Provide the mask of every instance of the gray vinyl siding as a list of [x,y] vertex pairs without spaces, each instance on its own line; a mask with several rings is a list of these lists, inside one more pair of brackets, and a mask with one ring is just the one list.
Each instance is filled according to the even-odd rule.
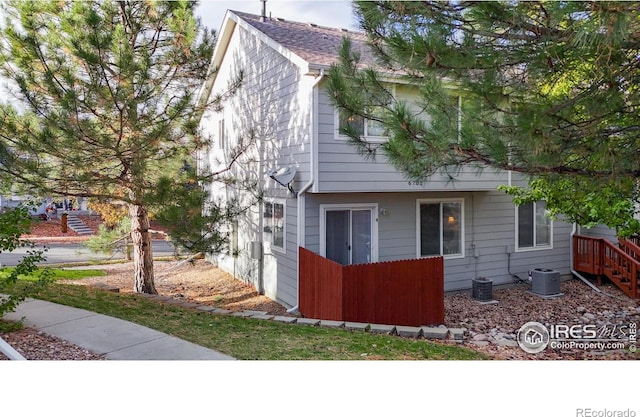
[[298,246],[297,237],[297,207],[298,201],[292,197],[287,200],[286,225],[286,254],[275,253],[277,264],[277,274],[269,279],[277,280],[277,291],[275,295],[275,299],[285,305],[291,307],[297,304],[297,250]]
[[[297,301],[297,201],[288,190],[268,177],[268,171],[283,167],[293,167],[297,170],[292,185],[295,190],[310,180],[310,129],[311,87],[313,77],[303,75],[298,67],[246,30],[236,25],[213,87],[213,93],[224,91],[233,75],[242,69],[244,76],[240,89],[224,105],[223,111],[219,113],[211,112],[204,117],[201,126],[213,139],[213,145],[205,165],[211,166],[213,171],[223,167],[231,161],[229,149],[243,140],[246,146],[252,130],[254,135],[247,148],[229,173],[237,179],[255,181],[256,189],[250,191],[242,188],[226,187],[222,192],[227,198],[239,197],[244,205],[252,204],[243,214],[238,217],[238,256],[234,257],[229,254],[221,254],[212,258],[218,265],[238,278],[258,287],[260,268],[262,264],[265,294],[287,305],[295,305]],[[286,203],[285,251],[270,250],[266,243],[262,260],[252,259],[249,250],[252,241],[263,241],[261,203],[251,202],[261,193],[267,202],[275,199]],[[225,119],[227,150],[221,149],[217,140],[219,119]]]
[[[553,223],[553,248],[516,252],[515,209],[510,197],[498,191],[476,192],[373,193],[333,194],[318,194],[307,196],[306,213],[306,247],[315,252],[320,252],[320,204],[341,204],[378,203],[378,261],[387,261],[417,258],[416,237],[416,199],[441,199],[464,198],[464,229],[465,237],[464,258],[445,259],[445,291],[471,288],[471,278],[482,276],[493,279],[496,285],[515,281],[513,274],[525,279],[529,270],[540,267],[558,270],[563,274],[569,274],[569,238],[572,226],[558,220]],[[387,216],[380,214],[383,208],[387,210]]]
[[613,242],[617,242],[617,234],[615,229],[602,225],[598,225],[594,227],[589,229],[582,227],[578,230],[578,234],[587,236],[596,237],[600,237],[605,238]]
[[[298,67],[242,28],[236,27],[228,46],[213,88],[213,93],[223,91],[235,71],[243,70],[245,75],[241,89],[226,105],[221,113],[209,112],[200,126],[213,137],[214,143],[203,164],[214,169],[224,167],[229,161],[229,155],[216,144],[217,122],[223,118],[228,132],[226,139],[231,147],[241,138],[247,139],[249,128],[256,132],[255,141],[238,161],[231,173],[240,180],[252,175],[257,182],[257,192],[268,201],[275,199],[285,202],[285,251],[281,252],[266,246],[261,260],[251,258],[249,249],[251,242],[264,240],[261,203],[249,202],[256,196],[244,189],[211,185],[219,193],[213,197],[240,197],[248,208],[238,219],[238,255],[220,254],[210,259],[222,268],[257,287],[262,266],[265,294],[287,306],[297,305],[298,240],[298,205],[305,201],[304,235],[305,247],[316,252],[320,251],[320,204],[373,203],[378,205],[378,261],[385,261],[416,258],[416,200],[424,198],[464,198],[464,258],[445,259],[445,290],[470,288],[472,278],[478,276],[492,278],[496,284],[512,282],[514,274],[525,277],[528,270],[538,267],[552,268],[568,274],[570,225],[555,221],[553,232],[553,249],[517,252],[515,246],[515,209],[509,196],[495,190],[497,186],[514,180],[508,173],[465,167],[453,182],[447,175],[437,175],[420,185],[411,184],[380,155],[374,160],[367,160],[356,153],[354,148],[335,134],[335,113],[320,82],[317,97],[317,114],[311,115],[314,76],[303,75]],[[314,177],[313,187],[304,195],[297,198],[267,176],[269,170],[286,166],[295,167],[297,172],[292,185],[298,191]],[[317,133],[317,142],[311,140],[311,122]],[[384,208],[388,214],[383,216],[379,210]],[[398,94],[405,94],[399,87]]]
[[[493,190],[499,185],[507,182],[507,172],[487,168],[480,170],[475,167],[468,166],[455,173],[455,179],[446,174],[435,174],[428,180],[418,185],[412,184],[399,172],[392,166],[381,152],[377,153],[375,159],[368,159],[358,154],[353,146],[349,144],[345,138],[340,138],[336,133],[336,113],[325,90],[320,88],[318,111],[318,146],[317,153],[318,174],[317,183],[314,187],[314,192],[372,192],[433,191],[443,190],[452,191]],[[407,98],[407,91],[399,87],[395,93],[401,97]]]

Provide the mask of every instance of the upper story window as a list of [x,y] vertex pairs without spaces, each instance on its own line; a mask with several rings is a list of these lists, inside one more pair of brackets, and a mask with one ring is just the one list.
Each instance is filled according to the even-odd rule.
[[[365,119],[363,117],[355,115],[349,116],[345,115],[342,111],[339,111],[338,121],[339,121],[338,127],[341,128],[348,126],[363,138],[370,139],[374,139],[382,140],[388,138],[388,132],[384,125],[377,120]],[[374,109],[369,113],[375,116],[375,114],[381,112]],[[338,135],[344,137],[346,136],[340,134],[338,129]]]
[[421,199],[417,201],[417,241],[418,257],[430,256],[463,257],[464,237],[463,204],[463,199],[434,200],[430,199]]
[[546,213],[546,201],[537,201],[517,206],[517,234],[516,238],[518,250],[544,249],[548,249],[552,247],[552,222]]
[[[345,139],[348,137],[340,133],[340,129],[347,127],[347,126],[364,139],[370,141],[383,141],[388,139],[389,133],[383,124],[377,120],[382,116],[383,108],[379,106],[366,107],[366,114],[372,118],[367,118],[357,115],[348,115],[341,109],[336,111],[335,124],[335,136],[339,139]],[[395,96],[395,87],[391,86],[386,90],[393,96]]]

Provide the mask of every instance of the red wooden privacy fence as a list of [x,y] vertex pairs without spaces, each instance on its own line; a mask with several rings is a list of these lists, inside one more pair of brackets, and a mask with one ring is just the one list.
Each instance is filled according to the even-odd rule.
[[414,326],[440,324],[444,322],[444,273],[443,258],[439,257],[343,266],[303,248],[299,248],[299,310],[304,316],[317,319]]

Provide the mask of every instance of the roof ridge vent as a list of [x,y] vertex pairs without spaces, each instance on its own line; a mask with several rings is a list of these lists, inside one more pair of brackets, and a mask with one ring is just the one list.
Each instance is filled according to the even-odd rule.
[[284,22],[285,22],[285,19],[284,18],[277,17],[275,18],[277,21]]
[[341,28],[340,30],[344,32],[349,32],[349,30],[345,28]]
[[307,24],[311,27],[316,27],[319,25],[310,22]]

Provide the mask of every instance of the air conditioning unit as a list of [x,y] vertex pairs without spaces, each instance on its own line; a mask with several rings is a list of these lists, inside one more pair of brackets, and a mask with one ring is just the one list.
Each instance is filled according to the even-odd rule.
[[488,302],[493,300],[492,291],[492,280],[482,277],[472,279],[472,298],[477,301],[484,302]]
[[531,271],[530,270],[531,280],[531,292],[538,295],[546,296],[560,295],[560,276],[559,272],[554,270],[541,268],[537,268]]

